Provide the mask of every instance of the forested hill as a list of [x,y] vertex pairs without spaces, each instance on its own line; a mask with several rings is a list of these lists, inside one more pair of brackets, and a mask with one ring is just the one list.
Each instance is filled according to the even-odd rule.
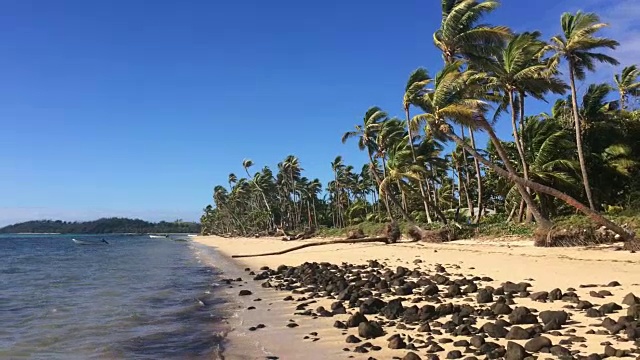
[[94,234],[117,233],[200,233],[200,224],[192,222],[185,222],[178,220],[174,222],[167,222],[163,221],[156,223],[149,222],[139,219],[117,218],[103,218],[98,220],[83,222],[72,222],[48,220],[44,220],[30,221],[7,226],[0,229],[0,233],[51,233],[74,234]]

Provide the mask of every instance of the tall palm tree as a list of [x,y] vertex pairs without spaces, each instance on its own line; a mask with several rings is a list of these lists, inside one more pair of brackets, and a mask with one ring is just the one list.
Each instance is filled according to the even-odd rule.
[[[484,118],[482,114],[486,111],[486,103],[476,98],[469,89],[476,86],[476,82],[484,82],[485,76],[475,74],[471,71],[467,71],[462,74],[459,70],[461,63],[455,62],[446,66],[436,77],[434,90],[423,96],[420,106],[427,113],[418,115],[418,121],[426,121],[430,128],[437,133],[442,134],[454,140],[468,151],[470,147],[460,138],[454,135],[447,121],[451,121],[474,128],[480,124],[488,133],[506,167],[509,174],[516,175],[499,140],[492,128]],[[551,222],[542,215],[523,185],[518,184],[518,189],[526,204],[530,208],[535,219],[540,227],[547,229],[551,227]]]
[[577,150],[580,164],[584,189],[591,209],[596,209],[591,190],[584,155],[582,141],[580,119],[578,112],[577,95],[575,80],[581,80],[585,78],[586,70],[595,71],[595,62],[602,62],[617,65],[618,61],[610,56],[596,51],[605,48],[614,49],[620,44],[612,39],[594,36],[597,32],[608,25],[600,22],[599,16],[594,13],[584,13],[579,11],[575,14],[565,13],[561,16],[561,23],[563,34],[555,36],[551,39],[550,49],[555,53],[554,58],[556,62],[562,58],[567,61],[569,73]]
[[[379,107],[375,106],[370,108],[369,108],[365,114],[362,125],[356,125],[355,130],[344,133],[342,137],[342,143],[344,144],[348,139],[356,137],[358,138],[358,146],[361,151],[366,151],[369,158],[369,166],[372,174],[378,186],[378,188],[382,180],[377,172],[377,163],[374,159],[374,155],[378,150],[378,145],[376,141],[383,122],[387,120],[388,116],[386,112],[382,111]],[[388,201],[388,196],[383,196],[385,208],[390,219],[392,218]]]
[[[426,90],[426,86],[432,81],[425,68],[417,68],[410,76],[406,86],[403,101],[403,105],[405,113],[408,136],[408,141],[411,152],[412,159],[414,164],[416,163],[416,154],[414,144],[415,133],[418,129],[411,125],[410,109],[411,105],[418,99],[421,97]],[[432,222],[430,214],[428,202],[429,202],[428,193],[425,193],[424,184],[425,180],[421,179],[418,182],[418,186],[423,202],[424,208],[428,223]],[[422,173],[417,174],[422,177]]]
[[479,56],[484,56],[510,36],[510,29],[504,26],[498,26],[478,25],[477,22],[485,15],[496,9],[499,5],[499,1],[493,0],[442,0],[442,19],[440,27],[433,35],[434,43],[442,52],[445,63],[449,64],[461,58],[467,58]]
[[[258,191],[261,195],[270,219],[271,221],[271,225],[269,226],[275,226],[275,222],[271,208],[268,202],[264,191],[259,185],[256,181],[252,181],[252,182]],[[248,169],[253,166],[253,161],[250,159],[244,159],[242,165],[245,170],[245,171],[250,179],[254,177],[249,173]]]
[[614,74],[614,81],[620,95],[620,106],[622,110],[626,109],[628,98],[630,95],[635,97],[640,96],[640,81],[638,81],[638,77],[640,77],[640,70],[635,64],[630,66],[626,67],[622,70],[621,74]]
[[231,192],[231,190],[233,186],[238,180],[237,176],[233,173],[230,173],[228,176],[228,178],[229,188]]
[[[538,39],[539,33],[523,33],[512,38],[496,56],[488,59],[477,59],[475,65],[487,73],[487,87],[501,93],[507,98],[511,116],[512,133],[519,157],[524,178],[529,179],[528,166],[525,156],[524,143],[519,135],[518,120],[518,110],[520,110],[521,124],[522,129],[523,117],[524,94],[529,93],[537,98],[542,99],[546,93],[551,92],[558,94],[565,92],[566,85],[555,76],[555,72],[547,63],[537,60],[547,45]],[[516,104],[516,97],[521,100]]]

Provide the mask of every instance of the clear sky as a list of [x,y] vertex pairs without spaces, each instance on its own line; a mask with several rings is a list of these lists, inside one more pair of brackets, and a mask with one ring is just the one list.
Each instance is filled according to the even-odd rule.
[[[327,0],[323,1],[277,0],[214,1],[196,0],[117,0],[105,1],[65,0],[0,0],[0,225],[35,218],[77,220],[108,216],[134,216],[152,220],[198,219],[202,208],[210,202],[213,185],[226,182],[228,173],[243,174],[242,159],[251,158],[258,167],[273,166],[290,153],[299,157],[306,176],[328,181],[332,159],[339,154],[358,168],[364,161],[355,144],[341,145],[340,136],[360,121],[367,108],[377,104],[393,115],[401,115],[402,91],[409,72],[422,65],[435,74],[443,63],[432,43],[432,34],[439,24],[439,0]],[[510,26],[517,31],[540,29],[546,38],[558,33],[560,13],[581,8],[599,12],[613,27],[607,32],[624,44],[616,55],[625,65],[640,60],[640,30],[635,23],[640,17],[640,0],[612,1],[503,0],[503,6],[486,21]],[[610,80],[612,69],[604,68],[590,79]],[[499,124],[500,133],[507,138],[507,125]],[[537,103],[532,111],[547,110]]]

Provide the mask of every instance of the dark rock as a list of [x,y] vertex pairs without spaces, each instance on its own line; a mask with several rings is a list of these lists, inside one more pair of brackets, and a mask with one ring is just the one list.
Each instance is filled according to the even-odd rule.
[[604,298],[604,296],[595,291],[590,291],[589,295],[592,297],[599,298]]
[[549,292],[549,294],[548,299],[552,301],[560,300],[562,298],[563,294],[561,290],[562,289],[556,288]]
[[524,307],[516,307],[509,315],[509,321],[513,324],[538,324],[538,318],[533,314],[531,312],[528,308]]
[[433,343],[426,351],[429,353],[434,353],[444,351],[444,348],[443,348],[436,343]]
[[387,303],[382,300],[377,298],[370,298],[363,301],[359,309],[361,313],[366,315],[379,313],[380,311],[386,304]]
[[594,308],[590,308],[586,311],[586,315],[585,316],[590,318],[594,318],[603,316],[603,314],[601,312]]
[[602,305],[599,309],[600,313],[604,314],[608,314],[613,313],[618,310],[621,310],[622,308],[621,306],[617,304],[612,302],[613,303],[609,303]]
[[358,326],[358,332],[359,336],[368,339],[376,338],[384,335],[384,331],[379,323],[375,321],[367,321],[361,322]]
[[561,326],[556,319],[552,319],[551,321],[545,324],[543,328],[543,332],[548,332],[561,329]]
[[247,296],[252,295],[252,292],[248,290],[244,289],[239,291],[239,296]]
[[524,340],[529,339],[532,337],[531,336],[528,331],[527,331],[519,326],[512,326],[508,333],[506,334],[505,338],[509,340]]
[[553,345],[550,339],[544,336],[538,336],[540,337],[533,338],[526,342],[524,347],[526,351],[533,352],[538,352],[542,349],[545,348],[549,348]]
[[622,304],[630,306],[633,305],[640,304],[640,299],[633,294],[634,293],[628,293],[623,299]]
[[425,287],[421,293],[421,295],[426,296],[431,296],[436,295],[439,293],[439,289],[437,285],[435,284],[429,284],[429,285]]
[[597,293],[603,297],[612,296],[614,295],[610,292],[611,291],[606,290],[601,290]]
[[401,315],[404,310],[404,308],[402,304],[400,299],[394,299],[389,302],[385,307],[381,309],[381,313],[389,320],[394,320],[401,316]]
[[503,338],[508,334],[507,330],[503,327],[490,322],[485,324],[484,324],[481,329],[488,335],[493,338]]
[[453,346],[458,347],[462,347],[466,348],[469,347],[470,343],[466,340],[459,340],[454,342],[453,341]]
[[447,297],[451,297],[451,298],[459,296],[462,293],[459,285],[454,283],[447,288],[447,292],[446,293]]
[[348,328],[346,324],[344,322],[340,321],[335,321],[333,326],[336,328],[341,329],[346,329]]
[[[542,311],[539,315],[540,318],[545,325],[555,320],[559,326],[565,325],[569,317],[568,313],[562,310],[558,311]],[[553,329],[556,330],[558,329]]]
[[394,337],[389,341],[388,346],[388,348],[393,349],[402,349],[406,348],[406,344],[400,336],[396,336],[398,337]]
[[611,346],[610,345],[606,345],[604,349],[604,354],[608,357],[614,357],[616,356],[616,352],[617,350]]
[[294,328],[300,326],[296,323],[288,323],[286,326],[290,328]]
[[399,287],[395,290],[396,295],[402,296],[409,295],[413,294],[413,287],[407,284],[404,285]]
[[366,317],[359,312],[357,312],[350,316],[346,323],[347,327],[351,328],[352,327],[358,327],[360,323],[365,322],[367,321]]
[[557,357],[561,358],[562,357],[569,357],[572,355],[570,350],[561,346],[557,345],[556,346],[552,346],[550,349],[550,353]]
[[446,358],[449,359],[459,359],[463,357],[462,353],[458,350],[453,350],[448,353]]
[[486,289],[479,289],[476,298],[477,303],[481,304],[485,303],[489,303],[493,301],[493,297],[491,293]]
[[539,291],[541,292],[536,292],[529,295],[529,298],[534,301],[546,301],[549,295],[549,293],[545,291]]
[[413,352],[409,352],[401,359],[404,360],[421,360],[420,356],[419,356]]
[[484,337],[477,335],[470,337],[469,341],[472,346],[476,348],[480,348],[485,342],[485,341]]
[[476,284],[472,282],[472,283],[468,285],[462,290],[464,294],[468,294],[473,293],[478,291],[478,288]]
[[588,301],[582,300],[576,304],[575,308],[579,310],[585,310],[589,309],[593,307],[593,304]]
[[295,299],[290,295],[288,296],[287,296],[282,300],[287,301],[292,301]]
[[362,340],[353,335],[348,335],[345,341],[348,343],[360,343],[361,341]]
[[505,360],[521,360],[525,359],[528,355],[524,347],[517,343],[510,341],[507,344],[506,352],[505,356]]
[[491,311],[496,315],[510,315],[513,311],[513,309],[508,305],[505,303],[500,302],[493,304],[491,307]]

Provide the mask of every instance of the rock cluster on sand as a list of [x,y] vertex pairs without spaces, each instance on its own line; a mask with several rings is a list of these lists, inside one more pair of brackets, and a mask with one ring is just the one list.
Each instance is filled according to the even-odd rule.
[[[360,353],[378,351],[383,347],[397,351],[398,359],[471,359],[478,358],[520,360],[532,356],[546,358],[550,355],[564,359],[599,359],[609,356],[638,356],[640,343],[640,299],[633,294],[625,295],[621,305],[611,300],[612,293],[608,290],[594,291],[598,295],[582,300],[572,288],[564,292],[558,288],[531,292],[532,284],[528,282],[505,282],[497,286],[489,286],[494,280],[487,277],[456,275],[447,272],[459,270],[436,265],[429,271],[399,267],[390,270],[375,260],[363,265],[316,263],[306,263],[296,267],[282,265],[275,269],[262,268],[253,280],[265,281],[262,286],[293,293],[284,300],[297,302],[296,315],[315,317],[339,317],[334,323],[335,331],[354,332],[344,338],[347,344],[360,344],[353,351]],[[588,334],[601,337],[601,352],[597,354],[582,353],[585,337],[575,336],[575,326],[590,326]],[[590,317],[598,324],[580,324],[574,320],[575,313]],[[614,340],[635,345],[635,350],[620,350],[615,348]],[[553,305],[553,310],[538,311],[531,304]],[[331,299],[325,306],[309,306],[321,299]],[[612,289],[621,284],[612,282],[607,286]],[[414,337],[399,330],[413,330]],[[600,304],[595,300],[608,298]],[[520,305],[526,299],[528,306]],[[287,326],[297,326],[294,321]]]

